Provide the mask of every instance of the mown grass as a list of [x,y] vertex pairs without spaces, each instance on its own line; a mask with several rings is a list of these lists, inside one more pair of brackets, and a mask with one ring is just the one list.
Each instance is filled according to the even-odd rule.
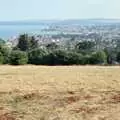
[[46,66],[0,66],[0,120],[119,120],[120,116],[120,73],[120,67],[116,66],[117,67],[89,66],[52,66],[54,67]]

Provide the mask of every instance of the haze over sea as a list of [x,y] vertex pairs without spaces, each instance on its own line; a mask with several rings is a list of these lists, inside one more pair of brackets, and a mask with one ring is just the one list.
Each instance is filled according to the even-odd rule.
[[28,34],[35,34],[39,35],[44,34],[57,34],[60,32],[56,31],[51,31],[47,32],[42,29],[44,29],[48,28],[47,29],[51,26],[55,26],[58,25],[62,26],[67,25],[69,26],[74,25],[109,25],[113,24],[116,25],[114,24],[120,25],[120,19],[77,19],[75,20],[62,20],[64,21],[52,20],[36,21],[37,22],[32,21],[18,22],[19,21],[15,22],[0,22],[0,38],[7,40],[8,39],[15,36],[15,37],[21,34],[27,33]]
[[21,25],[17,24],[19,25],[0,25],[0,38],[7,40],[8,39],[12,37],[17,36],[20,34],[26,33],[33,34],[39,34],[42,29],[46,28],[46,26],[44,25]]

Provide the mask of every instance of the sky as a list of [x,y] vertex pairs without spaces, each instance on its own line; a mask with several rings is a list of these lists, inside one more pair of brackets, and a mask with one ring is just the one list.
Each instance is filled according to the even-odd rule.
[[0,21],[22,20],[40,20],[55,19],[59,20],[68,19],[79,19],[98,18],[107,18],[120,19],[120,0],[0,0]]

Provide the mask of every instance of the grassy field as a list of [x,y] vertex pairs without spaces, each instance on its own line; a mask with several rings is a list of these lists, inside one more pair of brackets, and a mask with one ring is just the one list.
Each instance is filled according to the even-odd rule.
[[120,67],[108,67],[86,66],[56,66],[52,67],[44,66],[17,66],[19,67],[11,66],[0,66],[0,120],[120,120]]

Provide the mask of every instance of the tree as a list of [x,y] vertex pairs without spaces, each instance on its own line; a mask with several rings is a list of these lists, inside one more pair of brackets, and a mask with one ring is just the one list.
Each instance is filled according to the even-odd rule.
[[73,52],[68,52],[67,56],[68,54],[68,64],[71,65],[77,65],[84,64],[83,57],[83,55],[79,53]]
[[29,62],[29,64],[36,64],[37,65],[46,63],[45,62],[45,61],[44,57],[48,54],[47,51],[39,48],[31,50],[28,54]]
[[117,60],[120,64],[120,52],[118,52],[117,56]]
[[90,64],[106,64],[107,60],[107,57],[104,51],[99,51],[94,53],[93,53],[90,58],[89,61]]
[[15,50],[17,51],[13,51],[11,52],[9,60],[10,64],[15,65],[22,65],[27,64],[28,60],[28,57],[26,52]]
[[28,39],[30,39],[30,49],[34,49],[39,47],[38,43],[38,39],[37,41],[34,36],[32,36]]
[[108,64],[112,64],[116,62],[117,60],[117,56],[118,52],[114,49],[110,47],[111,48],[105,48],[104,51],[107,56],[107,62]]
[[3,61],[4,64],[7,64],[8,62],[10,51],[10,49],[4,45],[0,45],[0,52],[2,55],[4,60]]
[[60,47],[54,42],[50,43],[46,46],[47,49],[52,51],[58,49]]
[[53,60],[52,60],[54,65],[67,65],[68,63],[68,56],[66,51],[60,50],[58,50],[52,53],[51,54]]
[[67,65],[68,63],[68,59],[67,52],[62,50],[57,50],[50,52],[46,57],[46,64],[51,65]]
[[38,48],[38,42],[35,38],[34,36],[28,36],[28,34],[22,34],[24,35],[20,35],[18,40],[18,44],[17,45],[14,49],[15,50],[28,51],[33,49]]
[[30,47],[30,41],[28,35],[29,34],[22,34],[24,35],[20,35],[18,41],[17,48],[22,51],[28,51]]
[[3,64],[4,60],[4,58],[1,52],[0,53],[0,64]]
[[90,64],[90,60],[91,56],[89,55],[85,55],[85,57],[84,55],[82,59],[83,63],[82,61],[83,65]]
[[45,62],[49,65],[74,65],[83,64],[82,57],[82,55],[78,53],[65,51],[66,50],[57,50],[55,51],[51,51],[53,52],[49,53],[49,56],[48,54],[46,58],[47,62]]
[[83,41],[79,42],[76,46],[76,49],[83,53],[88,53],[92,51],[93,51],[94,47],[95,47],[95,43],[91,41]]

